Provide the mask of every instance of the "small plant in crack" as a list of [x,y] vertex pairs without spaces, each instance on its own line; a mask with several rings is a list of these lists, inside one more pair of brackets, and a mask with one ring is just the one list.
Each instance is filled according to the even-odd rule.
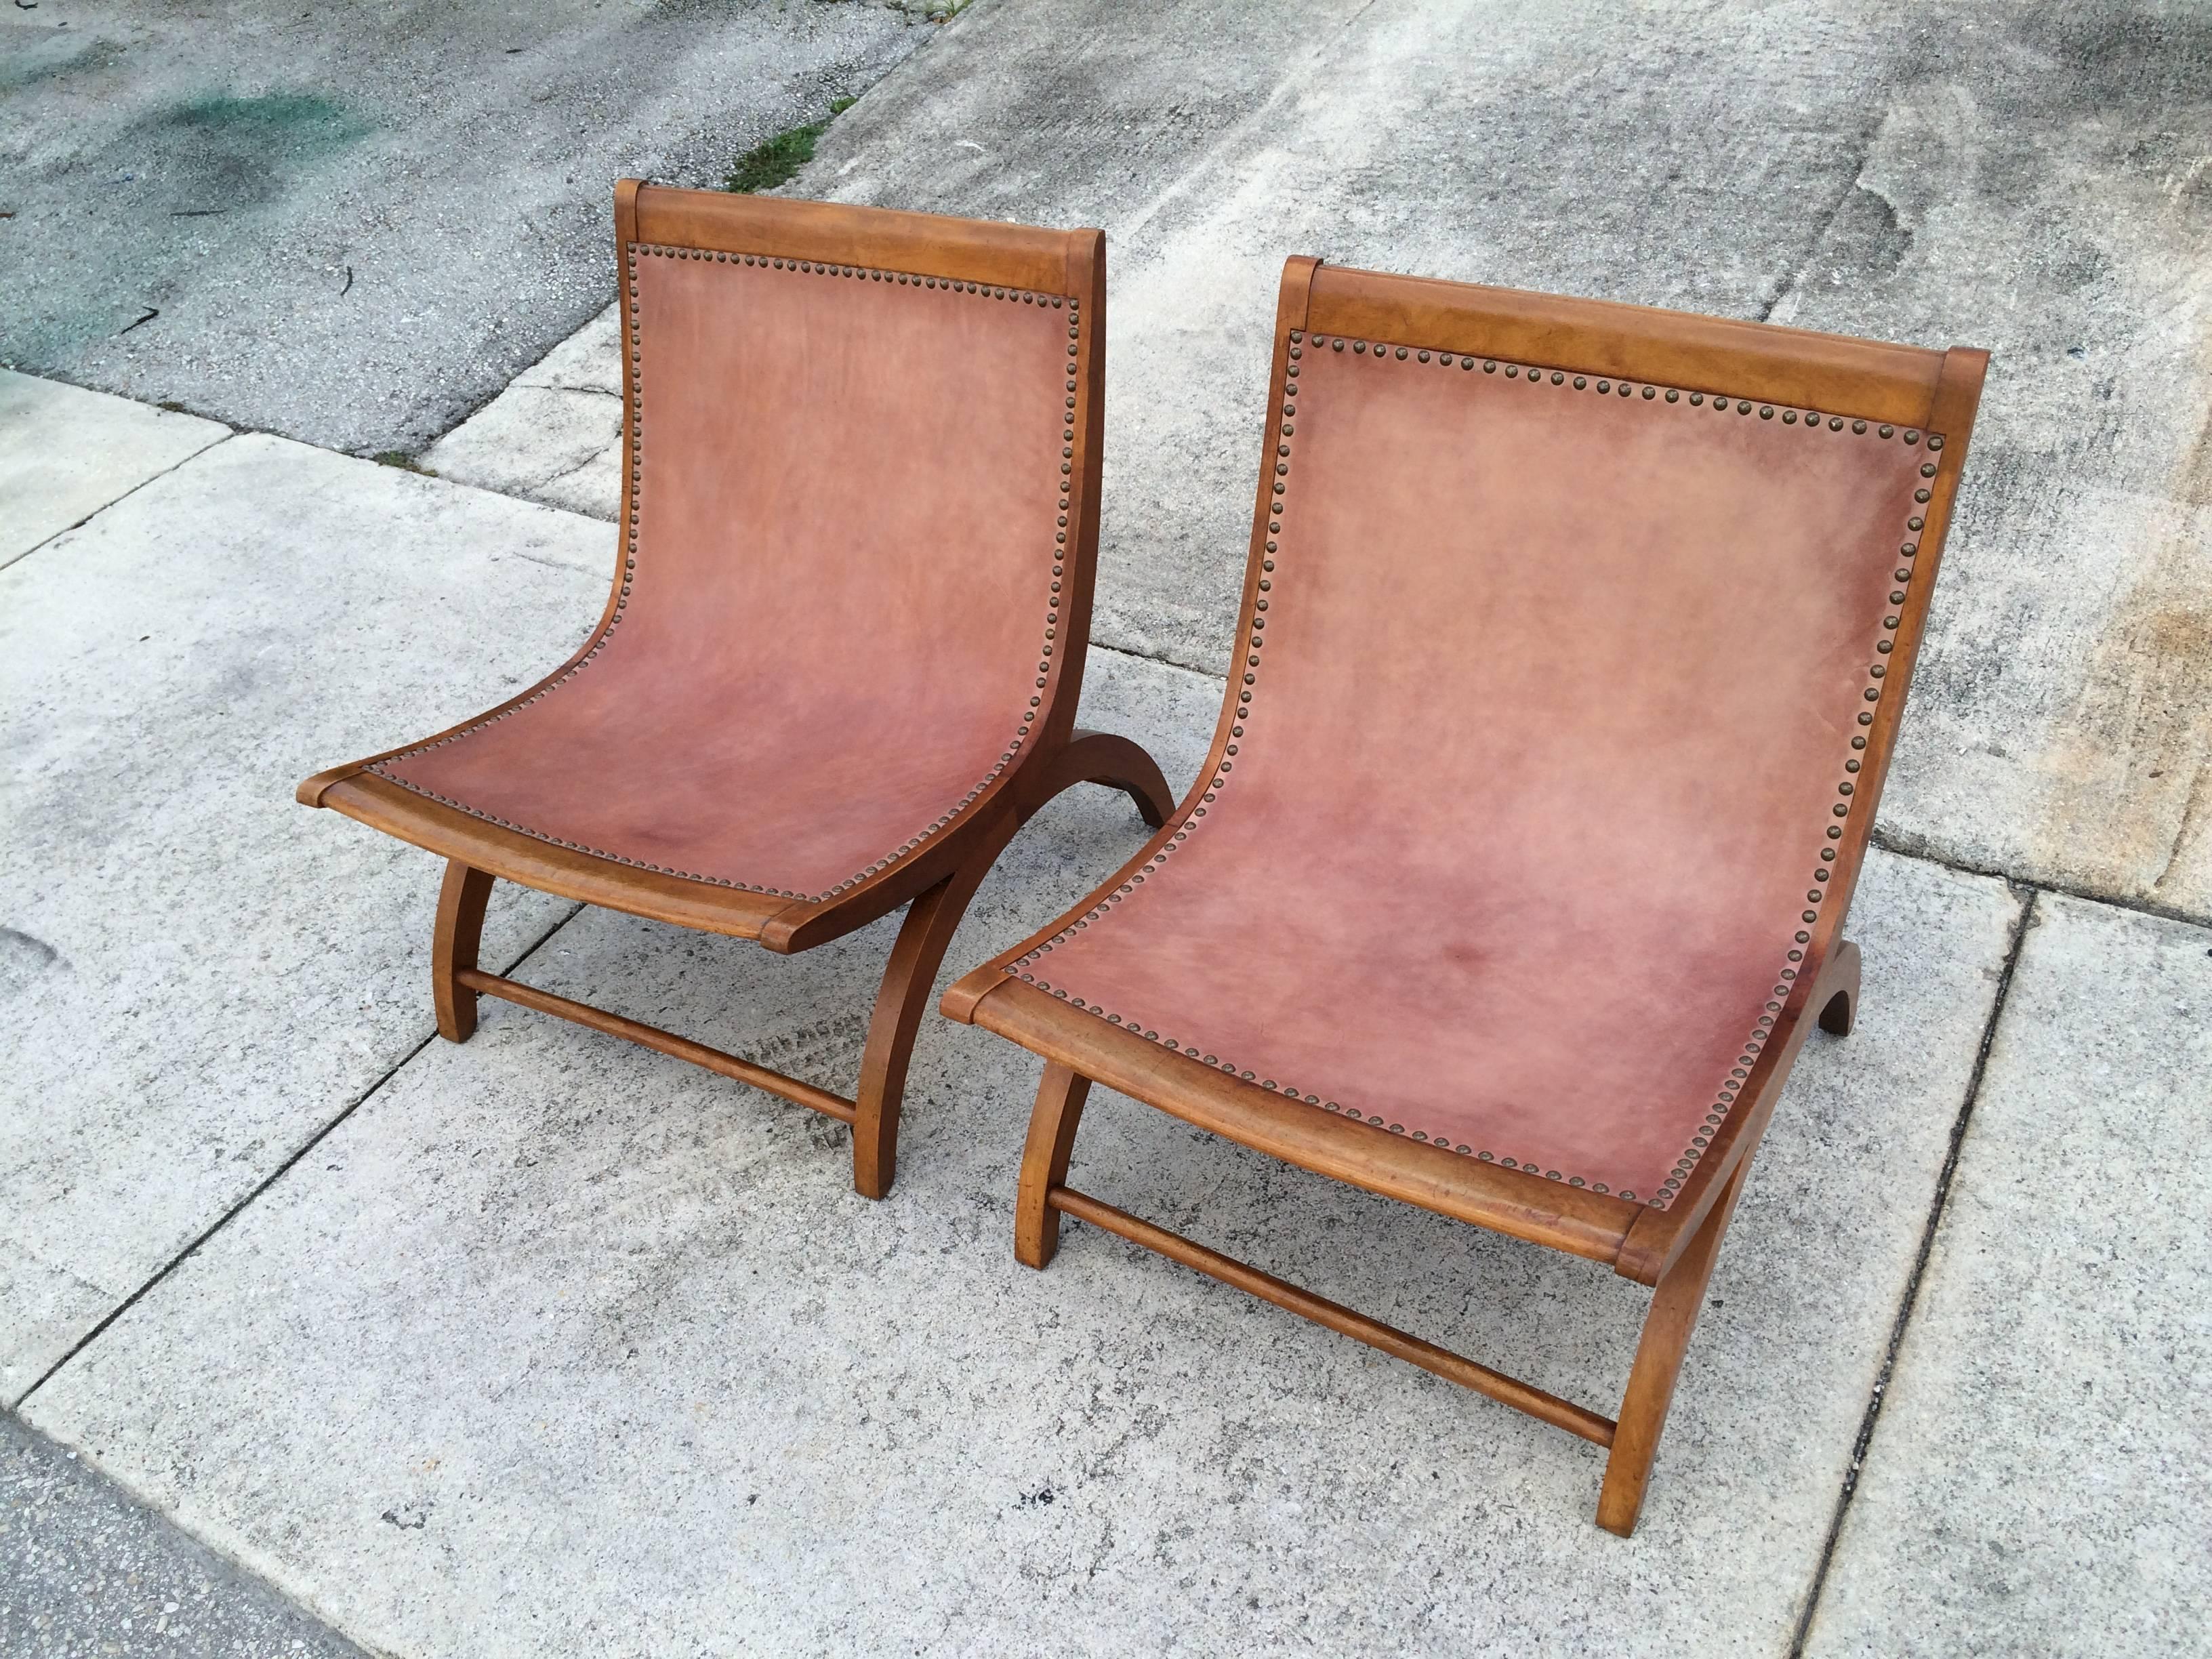
[[817,143],[830,124],[829,118],[787,130],[757,145],[739,158],[726,180],[726,188],[735,193],[753,193],[773,189],[788,181],[813,155]]
[[793,127],[759,143],[738,158],[726,180],[726,188],[734,193],[755,193],[774,189],[788,181],[813,157],[816,145],[832,121],[859,102],[856,95],[840,97],[830,101],[830,114],[820,120]]

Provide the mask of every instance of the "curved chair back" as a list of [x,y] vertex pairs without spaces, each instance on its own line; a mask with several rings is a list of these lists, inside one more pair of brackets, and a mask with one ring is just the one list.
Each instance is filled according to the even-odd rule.
[[1097,330],[1100,234],[973,226],[960,241],[934,216],[626,186],[619,197],[629,438],[623,511],[632,588],[621,626],[651,635],[673,671],[723,676],[769,697],[794,674],[842,688],[852,716],[913,722],[919,739],[983,710],[1002,715],[1007,747],[1017,745],[1084,635],[1073,613],[1088,598],[1097,491],[1074,463],[1096,447],[1085,442]]
[[[1285,276],[1261,477],[1229,697],[1193,813],[1112,903],[1139,906],[1151,931],[1139,954],[1074,929],[1013,969],[1166,1035],[1179,974],[1233,974],[1238,994],[1201,1045],[1223,1057],[1267,1054],[1280,1086],[1309,1100],[1395,1102],[1406,1133],[1449,1122],[1466,1079],[1479,1079],[1493,1139],[1473,1154],[1664,1210],[1677,1203],[1712,1150],[1735,1135],[1769,1034],[1824,960],[1858,872],[1916,653],[1985,358],[1294,261]],[[1317,963],[1389,994],[1356,1031],[1340,1030],[1312,1000]],[[1271,909],[1276,948],[1218,959],[1255,904]]]

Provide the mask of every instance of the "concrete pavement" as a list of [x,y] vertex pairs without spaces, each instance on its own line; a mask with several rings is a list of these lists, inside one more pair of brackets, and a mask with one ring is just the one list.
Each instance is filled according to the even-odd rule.
[[[898,1198],[872,1206],[848,1190],[841,1132],[671,1061],[501,1009],[465,1048],[434,1043],[28,1401],[26,1415],[370,1645],[406,1654],[561,1651],[561,1632],[607,1652],[1783,1652],[1803,1610],[2021,907],[2002,884],[1884,857],[1859,912],[1882,988],[1860,1034],[1809,1055],[1761,1162],[1685,1376],[1653,1499],[1636,1539],[1617,1547],[1591,1524],[1600,1454],[1087,1229],[1040,1275],[1012,1261],[1010,1205],[1036,1061],[987,1034],[932,1021],[918,1048]],[[1079,1156],[1086,1188],[1575,1399],[1604,1402],[1622,1385],[1647,1297],[1603,1271],[1331,1187],[1105,1097]],[[852,1070],[886,925],[796,961],[589,912],[532,956],[524,976],[836,1083]],[[970,963],[1051,915],[1072,872],[1103,871],[1140,833],[1125,803],[1101,793],[1074,798],[1024,833],[952,950]],[[1189,770],[1216,687],[1178,688],[1108,658],[1097,698]],[[1905,1202],[1869,1206],[1860,1194],[1869,1158]]]
[[750,146],[861,92],[933,34],[919,6],[759,0],[704,6],[539,0],[526,8],[457,7],[428,0],[305,8],[263,0],[184,11],[159,3],[40,0],[0,26],[0,363],[357,453],[416,450],[507,385],[603,303],[611,237],[609,180],[628,173],[715,186]]
[[219,423],[0,370],[0,567],[82,522],[126,493],[229,434]]
[[2058,1655],[2188,1651],[2203,1643],[2212,1553],[2202,1518],[2212,1506],[2212,1406],[2201,1381],[2212,1369],[2212,1327],[2203,1294],[2212,1273],[2203,1195],[2212,1186],[2203,1127],[2212,1097],[2212,946],[2206,931],[2057,896],[2038,899],[1932,1254],[1923,1310],[1906,1334],[1884,1412],[1883,1437],[1840,1537],[1829,1594],[1813,1626],[1812,1654],[1876,1656],[2008,1651]]

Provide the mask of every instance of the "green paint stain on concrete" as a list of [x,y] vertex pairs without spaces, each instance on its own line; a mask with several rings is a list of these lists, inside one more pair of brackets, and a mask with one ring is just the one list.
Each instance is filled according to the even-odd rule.
[[243,96],[219,92],[168,105],[139,120],[111,147],[118,162],[149,186],[141,210],[149,218],[247,210],[283,198],[306,176],[322,167],[375,130],[366,117],[317,92],[290,91]]
[[287,153],[289,159],[306,161],[355,142],[372,131],[370,124],[329,99],[310,93],[284,93],[248,97],[215,95],[196,99],[173,107],[162,119],[163,125],[265,149]]

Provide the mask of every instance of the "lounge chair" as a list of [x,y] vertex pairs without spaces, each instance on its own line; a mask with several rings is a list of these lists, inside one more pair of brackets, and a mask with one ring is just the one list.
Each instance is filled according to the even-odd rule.
[[[447,858],[432,969],[438,1030],[456,1042],[472,1034],[478,994],[490,994],[642,1043],[852,1124],[855,1188],[873,1198],[890,1190],[908,1060],[941,957],[976,886],[1015,830],[1054,793],[1086,780],[1125,789],[1154,825],[1170,803],[1158,767],[1133,743],[1073,728],[1088,635],[1097,524],[1104,303],[1103,236],[791,201],[653,188],[625,180],[616,192],[626,420],[619,547],[607,606],[577,653],[544,680],[460,726],[307,779],[297,794]],[[479,931],[494,878],[678,925],[802,951],[908,905],[878,995],[853,1098],[480,969]]]
[[[1130,864],[1072,912],[951,988],[943,1011],[1001,1034],[1047,1060],[1021,1168],[1015,1248],[1032,1267],[1050,1262],[1062,1214],[1078,1217],[1608,1448],[1599,1524],[1632,1531],[1704,1288],[1762,1132],[1812,1024],[1847,1034],[1859,993],[1860,952],[1840,934],[1894,741],[1987,360],[1979,350],[1931,351],[1662,312],[1341,269],[1292,258],[1281,285],[1260,486],[1234,657],[1212,752],[1188,799]],[[1071,1187],[1068,1164],[1092,1080],[1249,1147],[1420,1207],[1601,1262],[1656,1291],[1617,1419],[1604,1416],[1333,1304]]]

